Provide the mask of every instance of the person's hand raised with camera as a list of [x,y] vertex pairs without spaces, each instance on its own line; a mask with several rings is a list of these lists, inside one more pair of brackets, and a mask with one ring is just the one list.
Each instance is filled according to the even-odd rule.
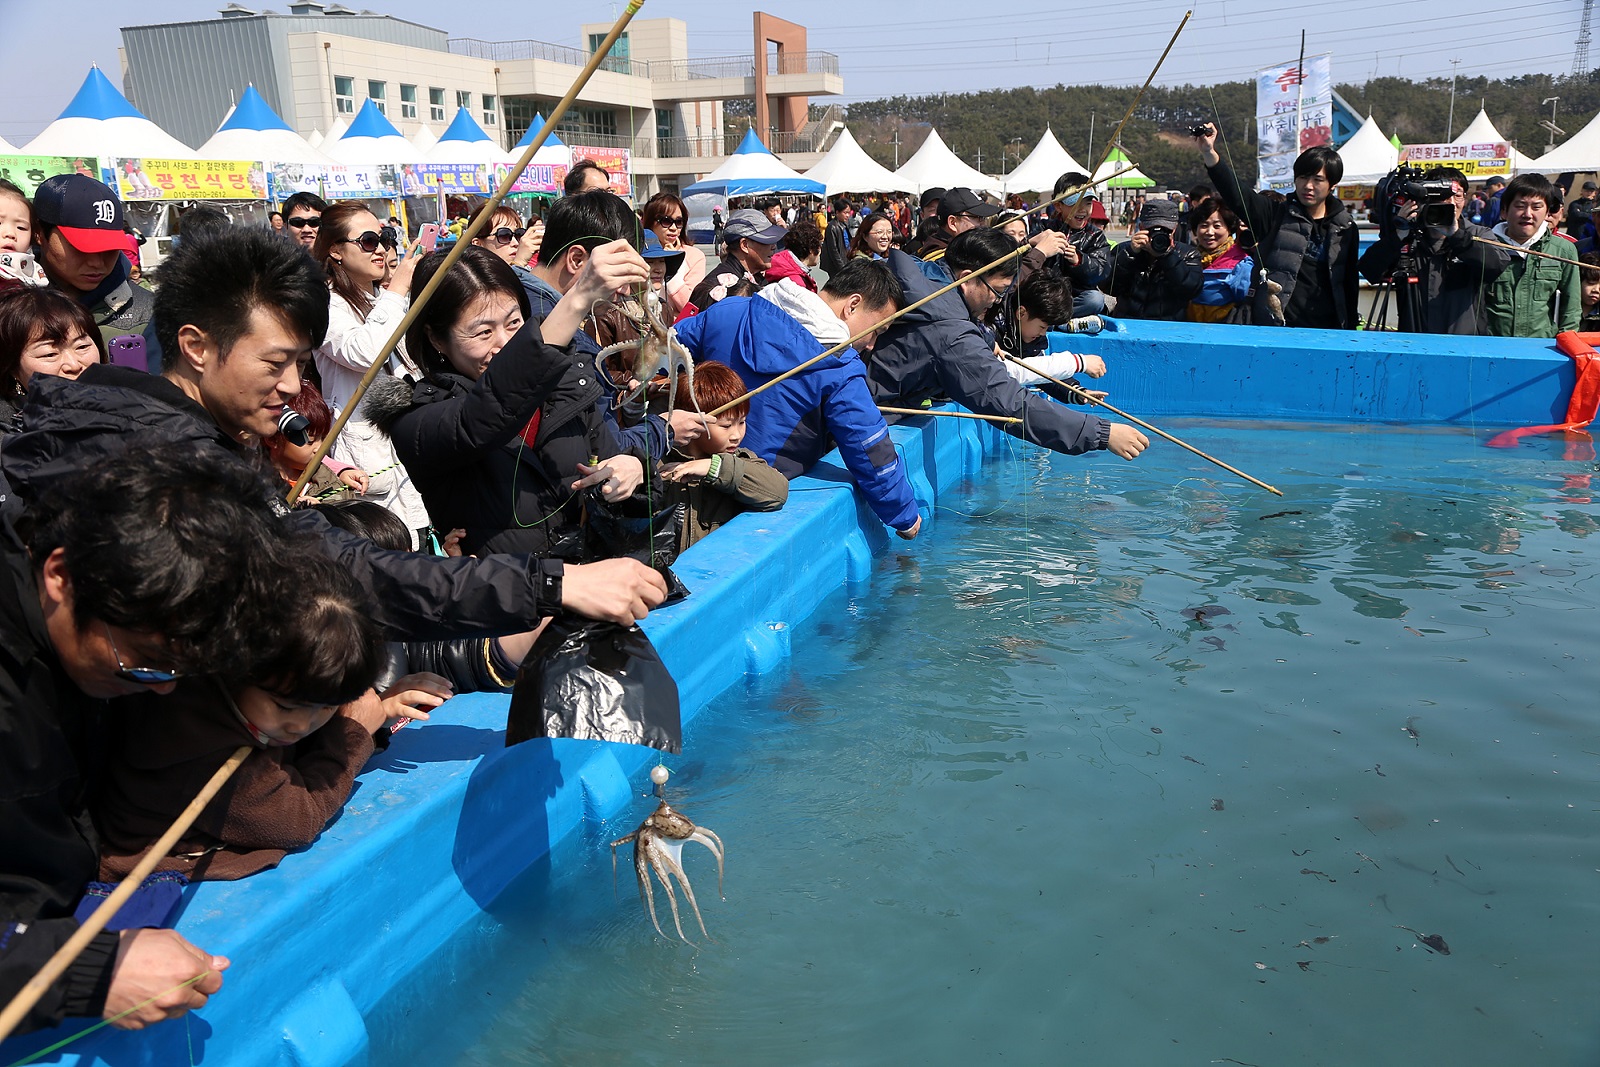
[[1217,128],[1212,122],[1194,126],[1193,130],[1202,132],[1192,132],[1203,165],[1208,167],[1213,166],[1220,162],[1220,157],[1216,151],[1215,144],[1217,137]]

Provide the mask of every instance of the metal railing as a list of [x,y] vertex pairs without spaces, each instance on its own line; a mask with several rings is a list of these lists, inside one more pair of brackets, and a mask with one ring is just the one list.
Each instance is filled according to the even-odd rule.
[[[657,81],[686,81],[712,79],[753,78],[755,74],[755,59],[749,55],[671,61],[658,61],[650,65],[650,78]],[[837,75],[839,71],[838,56],[825,52],[807,52],[803,53],[783,53],[768,57],[768,75],[818,73]]]
[[[543,60],[581,68],[587,63],[591,53],[581,49],[535,40],[525,40],[492,42],[469,38],[452,38],[447,41],[448,50],[452,53],[496,62],[507,62],[521,60]],[[600,69],[632,76],[651,77],[651,64],[645,61],[608,55],[600,64]]]

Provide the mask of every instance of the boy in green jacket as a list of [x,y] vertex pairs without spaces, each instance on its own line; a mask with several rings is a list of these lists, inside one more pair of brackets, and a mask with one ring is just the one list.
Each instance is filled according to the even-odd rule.
[[1492,229],[1497,240],[1528,251],[1512,253],[1511,263],[1497,274],[1485,279],[1483,307],[1485,331],[1489,336],[1516,337],[1553,337],[1559,332],[1576,329],[1582,312],[1581,285],[1575,244],[1554,232],[1547,221],[1560,208],[1561,198],[1556,188],[1541,175],[1525,174],[1512,179],[1502,194],[1501,222]]

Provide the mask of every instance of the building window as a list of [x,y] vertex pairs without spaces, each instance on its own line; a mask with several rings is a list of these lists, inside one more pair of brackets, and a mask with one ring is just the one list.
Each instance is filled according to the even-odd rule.
[[455,94],[456,107],[459,109],[466,109],[470,111],[472,104],[472,95],[470,91],[458,91]]
[[341,114],[354,114],[354,81],[353,77],[336,76],[334,80],[335,84],[335,93],[336,111]]
[[[602,69],[627,74],[632,73],[629,59],[631,52],[629,34],[625,31],[619,37],[602,63]],[[590,53],[595,52],[604,43],[605,33],[591,33],[588,37]]]
[[673,135],[673,109],[666,108],[664,109],[656,109],[656,123],[658,139],[670,139]]
[[401,102],[401,117],[408,119],[417,119],[417,87],[413,85],[401,84],[400,88]]
[[430,120],[437,122],[445,122],[445,90],[441,88],[430,87],[429,91],[430,111]]
[[386,81],[368,80],[368,96],[377,106],[378,111],[382,114],[386,114]]
[[482,94],[482,111],[483,125],[488,126],[497,125],[497,111],[496,96],[491,94]]
[[577,139],[580,144],[584,143],[582,137],[594,135],[617,137],[616,112],[608,109],[574,107],[569,109],[556,131],[565,138],[569,136]]

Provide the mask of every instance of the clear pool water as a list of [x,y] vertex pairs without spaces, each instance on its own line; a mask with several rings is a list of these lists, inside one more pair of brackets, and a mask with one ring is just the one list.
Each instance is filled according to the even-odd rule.
[[1249,489],[1160,443],[1135,465],[1025,453],[990,466],[912,546],[896,542],[867,583],[840,591],[796,630],[792,663],[719,699],[695,720],[669,798],[727,842],[726,901],[717,900],[712,856],[695,845],[684,855],[714,941],[696,949],[656,936],[641,911],[625,847],[614,892],[607,841],[632,829],[653,804],[575,837],[504,895],[488,918],[374,1020],[374,1064],[1255,1064],[1593,1064],[1600,1060],[1600,887],[1596,619],[1599,511],[1582,482],[1600,468],[1547,440],[1496,452],[1467,433],[1173,423],[1180,433],[1284,489],[1283,501]]

